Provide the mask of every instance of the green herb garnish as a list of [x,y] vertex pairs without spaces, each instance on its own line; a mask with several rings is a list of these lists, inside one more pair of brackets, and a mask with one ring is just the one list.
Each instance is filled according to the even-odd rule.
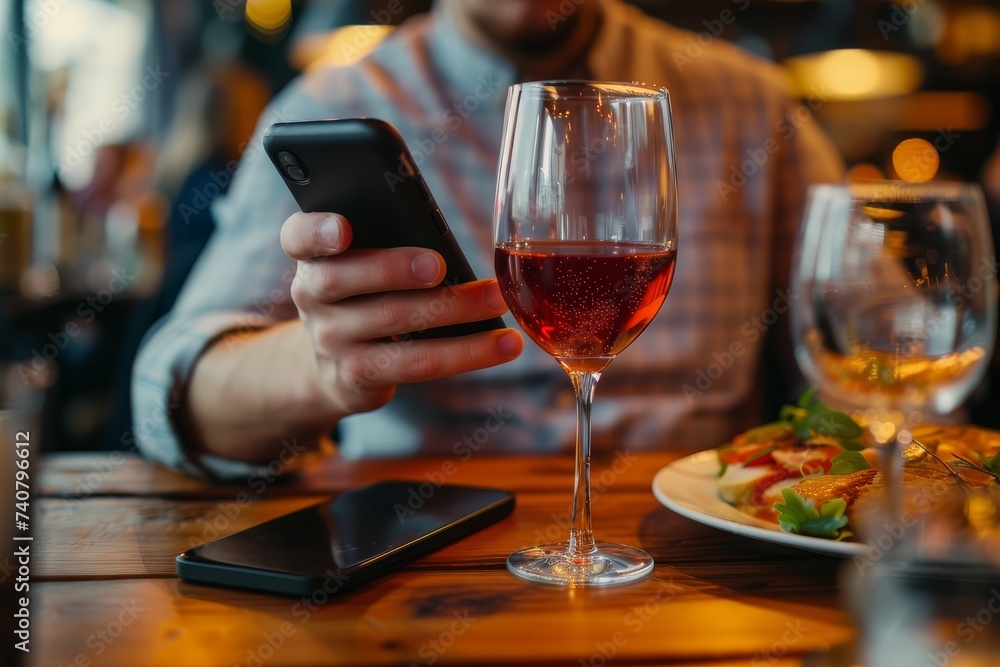
[[1000,452],[992,457],[976,452],[975,456],[979,459],[978,463],[970,461],[962,457],[952,454],[958,461],[949,463],[951,466],[975,470],[991,476],[995,482],[1000,483]]
[[853,473],[862,470],[872,469],[870,465],[863,455],[856,451],[846,451],[832,458],[831,467],[827,474],[836,475],[844,475]]
[[841,440],[839,444],[845,451],[854,452],[858,452],[866,448],[866,444],[853,440]]
[[944,468],[953,478],[960,487],[964,489],[968,489],[968,485],[957,472],[954,471],[953,468],[946,463],[926,446],[914,438],[911,443],[922,450],[925,454],[941,464]]
[[820,435],[830,436],[846,442],[845,450],[855,449],[859,443],[852,442],[863,433],[863,429],[847,414],[829,407],[815,397],[815,388],[810,388],[801,395],[796,405],[786,405],[781,408],[779,415],[780,420],[789,426],[796,436],[803,440]]
[[786,488],[780,492],[784,501],[775,503],[774,509],[779,512],[778,521],[781,529],[787,532],[832,539],[840,539],[850,534],[845,528],[848,520],[845,515],[846,503],[842,498],[833,499],[826,502],[818,511],[812,499],[807,500],[794,490]]
[[749,443],[764,442],[786,438],[792,435],[792,427],[788,422],[780,421],[776,421],[759,426],[751,428],[744,433],[744,442]]
[[765,456],[775,451],[779,447],[776,445],[771,445],[762,449],[756,453],[749,457],[743,461],[743,465],[745,466],[756,460]]

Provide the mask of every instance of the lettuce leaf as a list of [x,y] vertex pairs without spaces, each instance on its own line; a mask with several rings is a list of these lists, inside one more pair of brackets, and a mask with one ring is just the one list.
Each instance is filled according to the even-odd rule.
[[846,503],[841,497],[827,501],[818,511],[812,499],[807,500],[794,490],[787,488],[780,491],[784,502],[775,502],[774,509],[779,512],[778,521],[782,531],[831,539],[840,539],[850,534],[845,528],[848,520],[845,515]]
[[870,469],[871,467],[867,460],[859,452],[853,451],[846,451],[832,458],[830,469],[827,474],[836,475],[844,475],[853,473],[862,470]]

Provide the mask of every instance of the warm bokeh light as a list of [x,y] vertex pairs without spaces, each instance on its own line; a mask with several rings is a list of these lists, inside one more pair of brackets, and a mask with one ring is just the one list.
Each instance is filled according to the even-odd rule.
[[847,172],[846,177],[849,182],[853,182],[867,180],[882,180],[886,177],[881,170],[876,166],[870,163],[863,162],[852,166]]
[[256,29],[267,34],[273,34],[282,31],[288,24],[292,17],[291,0],[247,0],[245,11],[246,21]]
[[293,64],[300,69],[308,70],[329,66],[345,66],[358,61],[372,50],[393,31],[394,26],[372,24],[344,26],[329,33],[300,39],[294,48],[291,57]]
[[900,143],[894,150],[892,156],[893,167],[900,178],[907,181],[916,182],[929,181],[936,175],[940,165],[940,159],[938,153],[933,144],[926,140],[919,138],[911,138]]
[[989,99],[983,93],[968,91],[922,91],[909,96],[903,100],[896,112],[895,125],[896,129],[925,132],[935,132],[945,128],[961,132],[981,129],[989,122],[991,107]]
[[816,75],[819,81],[829,86],[836,92],[845,96],[863,96],[877,91],[879,82],[878,61],[873,53],[859,49],[849,49],[830,52],[820,57],[816,62]]
[[943,61],[955,64],[963,63],[974,58],[1000,55],[1000,9],[983,7],[955,7],[948,9],[945,27],[936,49],[937,54]]
[[136,217],[139,229],[145,232],[155,232],[161,230],[166,224],[169,213],[169,200],[161,193],[154,191],[147,191],[138,196],[135,203]]
[[915,91],[922,81],[923,69],[918,59],[910,55],[860,49],[841,49],[789,59],[786,64],[795,87],[801,96],[813,95],[825,99],[840,101],[864,100],[903,95]]

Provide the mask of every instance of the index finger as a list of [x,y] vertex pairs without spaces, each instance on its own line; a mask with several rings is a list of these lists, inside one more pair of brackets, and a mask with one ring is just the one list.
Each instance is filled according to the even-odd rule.
[[294,260],[305,260],[339,254],[349,247],[352,239],[352,230],[348,221],[342,216],[334,213],[320,212],[296,212],[286,219],[281,228],[280,239],[283,250]]

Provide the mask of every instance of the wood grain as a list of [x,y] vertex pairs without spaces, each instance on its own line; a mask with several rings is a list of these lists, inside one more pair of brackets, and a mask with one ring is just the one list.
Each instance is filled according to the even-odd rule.
[[630,586],[606,589],[562,589],[525,583],[504,572],[399,572],[322,607],[312,602],[195,586],[171,579],[47,583],[39,585],[36,612],[43,620],[34,665],[67,665],[82,659],[105,666],[182,665],[314,665],[469,664],[599,665],[614,656],[613,664],[690,664],[694,661],[722,664],[774,664],[768,659],[803,655],[848,640],[852,634],[846,616],[806,595],[777,601],[764,594],[734,597],[730,592],[668,567],[658,567],[652,578]]
[[[521,491],[565,489],[568,494],[572,487],[573,461],[568,456],[489,456],[477,454],[470,457],[389,459],[349,461],[338,458],[307,455],[285,466],[276,465],[263,475],[252,474],[233,483],[209,483],[144,461],[134,454],[113,453],[62,455],[44,460],[37,493],[42,496],[84,499],[106,495],[149,496],[180,498],[230,498],[241,492],[267,497],[332,493],[388,478],[411,479],[421,481],[446,479],[449,483],[491,485]],[[626,452],[595,456],[592,465],[594,483],[619,489],[648,490],[655,472],[688,452],[683,451],[636,453]]]
[[[43,499],[37,503],[41,510],[36,575],[51,580],[174,575],[174,558],[180,552],[322,500],[321,496],[307,496],[259,501],[245,504],[233,499],[225,501],[179,501],[150,498]],[[808,561],[814,570],[828,575],[839,561],[784,547],[736,537],[685,519],[660,506],[649,492],[607,492],[594,497],[594,522],[599,538],[643,546],[660,562],[684,564],[760,563],[766,566],[777,561]],[[478,533],[474,539],[463,540],[413,564],[411,569],[450,569],[503,568],[507,554],[520,546],[565,540],[568,530],[570,497],[564,493],[521,493],[511,517]]]
[[[516,491],[548,491],[571,488],[573,463],[569,456],[495,456],[485,450],[468,455],[464,453],[444,458],[371,459],[351,461],[315,453],[294,454],[286,465],[277,460],[264,475],[253,474],[230,483],[209,483],[148,462],[131,453],[115,452],[61,455],[44,459],[37,494],[82,499],[107,495],[150,496],[186,498],[229,498],[242,491],[269,497],[278,496],[331,493],[390,477],[421,480],[442,475],[450,482],[501,486]],[[636,453],[622,452],[597,452],[593,458],[593,474],[596,484],[603,476],[613,480],[616,489],[647,490],[656,471],[693,450],[672,442],[669,450]],[[920,434],[929,444],[944,438],[989,443],[1000,441],[1000,433],[970,426],[924,426]]]
[[[837,576],[844,561],[731,535],[685,519],[659,505],[649,490],[653,474],[680,454],[664,452],[595,461],[594,523],[598,537],[643,546],[657,559],[654,577],[628,586],[602,589],[561,589],[523,582],[505,571],[505,557],[519,546],[566,537],[573,461],[568,457],[474,457],[467,461],[428,459],[353,462],[335,459],[311,460],[293,475],[263,486],[206,484],[128,456],[104,474],[100,456],[57,457],[45,463],[41,498],[36,501],[32,615],[37,621],[31,664],[40,667],[106,665],[407,665],[450,664],[572,666],[667,664],[704,666],[799,665],[804,655],[850,640],[854,630],[839,606]],[[174,556],[195,543],[225,535],[318,501],[328,493],[391,477],[424,481],[443,477],[447,482],[508,487],[518,492],[513,516],[374,583],[342,595],[326,606],[306,601],[179,582],[174,573]]]

